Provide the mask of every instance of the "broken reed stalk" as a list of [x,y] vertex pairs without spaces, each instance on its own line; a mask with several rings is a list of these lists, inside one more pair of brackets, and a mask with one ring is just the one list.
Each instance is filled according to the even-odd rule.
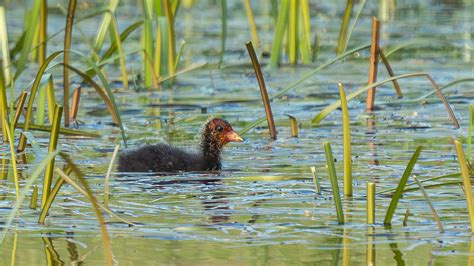
[[82,88],[81,84],[74,92],[72,97],[70,115],[70,120],[74,121],[76,120],[79,107],[81,92]]
[[[54,112],[54,118],[51,125],[50,138],[48,149],[48,152],[51,153],[55,152],[57,148],[57,144],[59,136],[59,132],[63,107],[56,104]],[[45,172],[44,176],[43,185],[41,207],[43,209],[45,205],[50,192],[55,162],[55,157],[50,161],[49,161],[45,168]]]
[[[66,23],[64,39],[63,71],[63,98],[64,122],[64,127],[69,127],[69,85],[70,84],[69,77],[69,69],[64,65],[69,65],[69,52],[71,45],[71,41],[72,31],[74,19],[75,10],[77,1],[75,0],[69,0],[68,6],[68,10],[66,19]],[[51,171],[52,174],[52,168]]]
[[296,118],[290,115],[287,115],[289,119],[290,123],[291,137],[296,138],[298,137],[298,127]]
[[316,175],[316,171],[315,167],[311,167],[312,176],[314,185],[315,185],[315,191],[317,194],[321,194],[321,190],[320,185],[318,179],[318,177]]
[[329,142],[325,142],[324,145],[323,143],[326,157],[326,165],[331,183],[334,201],[335,201],[337,215],[338,223],[340,224],[344,224],[344,218],[342,205],[339,191],[339,187],[337,181],[336,168],[335,170],[334,160],[330,144]]
[[344,196],[348,197],[352,196],[353,192],[352,185],[352,165],[351,144],[351,140],[349,122],[349,116],[346,97],[344,90],[341,83],[338,83],[338,88],[341,102],[342,114],[343,139],[343,164]]
[[405,212],[403,222],[402,221],[403,226],[407,226],[409,215],[410,217],[410,212],[408,208],[407,208]]
[[434,218],[436,222],[440,233],[444,233],[444,229],[438,214],[432,203],[432,202],[429,196],[424,188],[422,184],[416,177],[417,176],[413,176],[413,178],[419,187],[422,193],[430,208]]
[[113,165],[116,157],[118,153],[120,146],[121,145],[117,144],[113,152],[109,165],[105,178],[104,185],[104,205],[107,209],[108,208],[109,196],[109,181],[111,173],[113,169]]
[[35,210],[37,207],[38,191],[38,187],[39,186],[35,185],[34,184],[33,189],[30,202],[29,208]]
[[366,198],[367,202],[367,223],[370,224],[374,224],[375,222],[375,183],[371,182],[368,182],[367,185],[367,194]]
[[471,185],[470,174],[468,166],[466,160],[465,155],[462,148],[462,144],[458,140],[454,140],[454,143],[459,164],[463,181],[463,189],[466,197],[467,207],[469,215],[470,222],[471,228],[471,233],[474,233],[474,205],[472,192]]
[[412,156],[400,180],[396,190],[392,197],[392,199],[386,213],[384,221],[384,225],[390,226],[391,222],[399,201],[403,193],[405,186],[412,171],[419,157],[422,150],[422,146],[419,146],[415,152]]
[[16,109],[14,116],[13,123],[13,128],[16,128],[19,120],[19,118],[23,110],[25,101],[28,94],[27,92],[23,91],[22,91],[19,97],[18,103]]
[[263,75],[253,46],[251,42],[247,42],[246,45],[256,76],[259,86],[265,111],[271,138],[276,141],[277,135],[275,125],[268,95]]
[[[377,74],[379,55],[380,47],[379,49],[380,31],[380,23],[375,16],[372,19],[372,33],[370,53],[368,84],[376,83],[377,78]],[[376,87],[372,87],[374,88],[369,89],[367,94],[366,103],[366,110],[371,112],[374,108],[375,97]]]

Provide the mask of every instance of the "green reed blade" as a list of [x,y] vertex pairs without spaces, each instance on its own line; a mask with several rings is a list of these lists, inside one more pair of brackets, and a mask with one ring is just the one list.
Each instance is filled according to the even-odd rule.
[[316,62],[317,59],[319,55],[320,49],[319,39],[317,34],[316,32],[314,36],[312,57],[312,62]]
[[[174,16],[171,5],[170,4],[168,0],[166,0],[161,3],[164,3],[164,7],[167,20],[167,37],[168,52],[167,50],[168,59],[167,63],[168,67],[168,75],[170,76],[174,75],[175,70],[176,52],[175,42],[174,23]],[[227,9],[226,3],[225,5],[225,9]],[[227,21],[227,13],[225,16]],[[227,0],[223,0],[221,1],[225,1]],[[224,49],[221,50],[224,51]]]
[[[474,78],[462,78],[453,81],[445,85],[440,87],[439,90],[442,91],[445,89],[450,87],[459,83],[470,82],[474,82]],[[433,90],[426,94],[416,99],[415,101],[421,101],[426,98],[436,93],[437,92]]]
[[[425,179],[419,182],[423,183],[421,184],[428,182],[441,179],[448,178],[460,178],[462,174],[458,173],[451,173],[453,174],[448,174],[434,177]],[[391,189],[387,189],[379,192],[376,194],[385,194],[393,192],[397,189],[395,188]],[[417,187],[416,187],[412,189],[405,189],[404,192],[416,190],[419,188]],[[411,182],[406,185],[407,186],[412,186],[416,184],[416,182]],[[424,187],[426,188],[430,187],[425,185]]]
[[129,86],[128,81],[128,77],[125,62],[125,58],[122,47],[121,40],[118,29],[117,23],[115,18],[114,16],[111,20],[110,29],[111,29],[111,33],[113,36],[113,42],[115,43],[117,52],[119,56],[119,62],[120,70],[122,77],[122,82],[124,89],[128,89]]
[[344,190],[344,194],[347,198],[352,196],[352,159],[351,144],[350,125],[349,127],[350,121],[349,114],[347,104],[346,96],[343,88],[341,83],[338,83],[338,88],[341,102],[342,112],[343,141],[343,170]]
[[278,7],[278,1],[276,0],[271,0],[271,16],[272,16],[274,20],[274,24],[276,28],[278,17],[278,13],[279,15],[278,10],[279,10]]
[[[473,128],[474,120],[474,105],[470,105],[469,108],[469,123],[467,141],[467,157],[469,162],[469,159],[471,163],[473,163],[474,161],[474,156],[471,152],[472,144]],[[473,159],[470,160],[470,157],[471,158]]]
[[36,105],[36,119],[35,123],[38,125],[44,125],[45,111],[46,96],[47,92],[46,92],[48,85],[47,83],[45,84],[39,88],[36,99],[37,104]]
[[11,79],[11,71],[10,66],[11,68],[10,56],[8,40],[7,27],[6,23],[5,8],[2,6],[0,6],[0,46],[2,53],[2,62],[3,65],[2,70],[3,68],[4,85],[5,87],[9,85],[10,85]]
[[[97,219],[101,232],[102,241],[104,246],[104,252],[107,265],[112,266],[113,264],[113,256],[111,244],[109,234],[108,236],[107,228],[105,224],[104,219],[99,209],[98,203],[95,197],[89,187],[88,183],[84,178],[82,173],[77,168],[73,167],[73,170],[79,180],[82,184],[86,193],[88,199],[91,203]],[[55,168],[55,173],[61,176],[61,178],[71,185],[75,182],[70,178],[59,168]]]
[[298,17],[297,12],[299,8],[299,4],[298,1],[294,0],[290,1],[289,10],[288,24],[287,37],[288,60],[290,64],[296,64],[297,62],[298,57],[297,45],[299,40],[298,39]]
[[[73,23],[74,19],[77,0],[69,0],[67,13],[66,20],[66,25],[64,39],[64,52],[63,61],[64,65],[69,65],[69,52],[71,45],[71,40]],[[69,72],[67,68],[63,66],[63,100],[64,122],[64,126],[69,128],[70,121],[69,116],[70,118],[69,111],[69,89],[70,83],[69,76]]]
[[[160,75],[161,77],[161,68],[162,62],[161,64],[162,58],[161,60],[162,50],[162,41],[161,26],[157,25],[155,33],[155,43],[153,57],[153,63],[152,63],[155,75]],[[158,23],[160,24],[160,19],[158,19]]]
[[242,136],[246,134],[249,130],[262,123],[265,121],[266,121],[266,116],[259,118],[253,122],[250,123],[238,132],[239,135]]
[[385,216],[384,223],[386,225],[391,225],[392,220],[394,213],[396,210],[400,198],[401,198],[404,188],[413,169],[419,157],[422,150],[422,146],[419,146],[413,155],[408,163],[406,168],[400,180],[396,190],[393,196]]
[[251,38],[251,42],[256,46],[254,47],[258,47],[260,46],[257,32],[257,29],[253,13],[250,2],[250,0],[243,0],[243,4],[245,11],[249,28]]
[[370,224],[374,224],[375,222],[375,194],[376,196],[375,189],[375,183],[371,182],[367,182],[367,194],[366,198],[367,218],[367,223]]
[[[362,87],[351,93],[347,96],[347,100],[351,100],[360,94],[369,90],[370,88],[378,86],[396,79],[400,79],[412,77],[416,77],[420,76],[425,77],[430,81],[433,88],[437,93],[437,95],[443,103],[447,111],[449,117],[455,128],[459,128],[459,124],[449,104],[443,94],[439,90],[436,84],[429,74],[425,73],[413,73],[409,74],[406,74],[393,77]],[[323,109],[312,119],[311,123],[315,124],[319,124],[328,114],[340,107],[340,101],[336,101]]]
[[186,42],[185,40],[181,40],[178,51],[176,55],[176,60],[174,65],[175,65],[174,75],[173,75],[174,77],[177,73],[180,62],[184,48],[186,44]]
[[339,34],[336,50],[336,55],[338,55],[344,52],[345,52],[344,47],[346,47],[347,37],[347,30],[349,23],[354,3],[354,0],[346,0],[346,4],[344,12],[342,18]]
[[3,227],[2,233],[0,236],[0,245],[3,244],[6,235],[9,230],[14,219],[16,217],[20,207],[26,196],[42,172],[47,163],[56,156],[57,152],[53,153],[50,153],[36,165],[31,175],[28,179],[20,194],[19,199],[16,201],[14,206],[5,220],[4,219],[5,223]]
[[119,0],[110,0],[108,6],[108,11],[103,14],[101,22],[95,37],[94,44],[94,50],[98,52],[99,54],[103,45],[107,32],[109,29],[112,20],[116,9],[119,2]]
[[40,7],[42,1],[34,1],[30,10],[28,18],[25,23],[26,23],[25,31],[26,31],[24,40],[23,40],[21,52],[20,57],[16,65],[16,71],[14,76],[14,80],[16,80],[24,70],[28,59],[28,55],[30,54],[36,27],[38,20],[39,13]]
[[359,7],[350,25],[345,38],[343,51],[346,51],[348,46],[353,32],[354,32],[357,21],[365,5],[366,0],[361,0],[358,5],[359,5]]
[[104,184],[104,205],[107,209],[108,208],[109,198],[109,182],[110,176],[112,171],[116,156],[117,156],[120,145],[116,145],[111,158],[107,172],[105,177]]
[[224,56],[226,43],[227,35],[227,21],[228,17],[227,12],[227,0],[221,0],[221,32],[222,30],[221,39],[221,54],[220,58],[219,65],[223,63]]
[[[315,69],[303,74],[303,76],[297,80],[291,83],[281,90],[276,94],[270,98],[272,100],[278,98],[282,96],[290,90],[296,87],[321,70],[346,57],[352,54],[366,49],[370,47],[370,44],[365,44],[365,45],[357,47],[338,56],[324,63]],[[272,48],[272,57],[274,52]],[[288,0],[283,0],[286,1]]]
[[299,44],[298,48],[300,52],[301,59],[303,64],[309,64],[312,60],[312,56],[310,40],[310,12],[308,0],[300,0],[299,9],[300,14],[299,15],[299,31],[298,44]]
[[147,55],[151,58],[153,58],[153,52],[152,48],[153,44],[152,25],[152,11],[151,9],[153,5],[151,0],[142,0],[144,11],[144,15],[145,19],[144,22],[143,35],[142,39],[143,47],[142,45],[144,56],[143,54],[144,67],[143,65],[144,71],[144,86],[147,88],[153,86],[152,75],[152,70],[149,64],[146,63],[146,59]]
[[15,187],[15,192],[17,202],[18,201],[20,200],[19,183],[18,172],[16,164],[16,155],[14,146],[14,142],[13,133],[15,132],[10,129],[9,123],[5,118],[3,121],[3,125],[5,128],[6,133],[9,144],[10,151],[11,155],[11,163],[13,171]]
[[458,140],[454,140],[454,143],[458,160],[459,165],[461,172],[463,183],[463,190],[466,197],[467,207],[469,215],[470,225],[471,229],[471,233],[474,233],[474,203],[473,199],[471,182],[470,178],[470,174],[465,155],[462,148],[462,144]]
[[[88,131],[78,130],[67,128],[59,128],[59,133],[63,135],[75,136],[79,136],[91,138],[98,138],[102,136],[102,134]],[[39,131],[44,132],[50,132],[52,127],[48,126],[42,126],[31,124],[29,126],[29,130]],[[24,127],[24,123],[18,123],[17,128],[21,128]],[[23,136],[24,132],[22,132]]]
[[[143,20],[130,24],[120,35],[120,40],[122,43],[127,39],[129,35],[139,28],[144,24]],[[101,62],[102,62],[110,58],[117,50],[117,40],[113,39],[115,40],[112,40],[110,46],[103,55],[100,61]]]
[[[4,142],[8,141],[7,134],[6,135],[7,127],[4,123],[6,121],[8,122],[9,117],[8,110],[8,103],[6,91],[5,81],[3,71],[0,71],[0,117],[2,125],[2,134],[3,142]],[[0,60],[0,68],[2,67],[2,63]]]
[[[56,151],[59,137],[59,131],[61,120],[63,106],[57,105],[56,104],[54,112],[54,118],[51,125],[51,130],[49,144],[48,148],[48,152],[51,153]],[[53,172],[55,164],[54,158],[46,165],[43,183],[42,195],[41,204],[41,208],[43,209],[45,205],[51,189],[51,185],[53,176]]]
[[46,86],[46,93],[48,108],[48,115],[49,121],[52,121],[54,116],[54,108],[56,104],[55,96],[55,92],[54,83],[52,75],[50,75]]
[[416,177],[417,176],[413,176],[413,178],[418,185],[422,193],[430,208],[434,218],[438,226],[439,232],[442,233],[444,232],[444,229],[438,214],[429,196],[424,188],[422,184]]
[[325,142],[324,145],[323,143],[326,157],[326,166],[331,183],[332,188],[333,196],[335,203],[337,215],[338,223],[340,224],[344,224],[344,218],[342,205],[339,190],[337,179],[336,171],[334,163],[333,152],[332,154],[331,146],[329,142]]
[[38,42],[37,40],[38,46],[37,52],[38,54],[38,65],[42,65],[47,55],[47,42],[45,41],[47,37],[47,20],[48,16],[47,5],[48,0],[42,0],[41,3],[39,14],[38,33]]
[[[48,196],[44,205],[41,209],[38,220],[38,224],[44,224],[44,222],[53,203],[59,191],[64,183],[64,179],[60,177],[56,181]],[[66,167],[65,171],[64,169],[66,175],[68,175],[72,172],[72,168],[70,167]]]
[[278,14],[276,26],[275,33],[272,44],[271,54],[269,66],[270,68],[274,68],[278,67],[279,62],[282,48],[283,41],[285,32],[287,28],[288,19],[289,5],[289,0],[281,0],[279,9]]

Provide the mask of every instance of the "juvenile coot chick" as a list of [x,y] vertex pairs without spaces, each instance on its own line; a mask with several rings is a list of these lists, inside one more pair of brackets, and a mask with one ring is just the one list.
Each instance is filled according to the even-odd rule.
[[123,172],[167,172],[190,171],[212,171],[221,169],[221,153],[223,146],[229,142],[241,142],[242,138],[238,134],[233,131],[232,127],[226,120],[215,118],[208,121],[202,129],[199,150],[198,152],[192,153],[164,144],[148,145],[135,150],[120,155],[119,160],[118,171]]

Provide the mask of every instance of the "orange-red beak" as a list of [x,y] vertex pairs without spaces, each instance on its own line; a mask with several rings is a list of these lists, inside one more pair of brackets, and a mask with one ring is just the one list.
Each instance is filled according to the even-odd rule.
[[228,131],[230,132],[225,133],[225,141],[228,142],[242,142],[243,140],[238,134],[233,131]]

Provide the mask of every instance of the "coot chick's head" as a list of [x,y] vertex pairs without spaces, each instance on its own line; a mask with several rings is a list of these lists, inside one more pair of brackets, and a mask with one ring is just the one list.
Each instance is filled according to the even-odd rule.
[[217,118],[213,118],[207,122],[204,126],[202,134],[202,145],[207,146],[212,149],[220,150],[224,145],[230,142],[239,142],[244,141],[238,134],[234,132],[232,126],[226,121],[222,119]]

